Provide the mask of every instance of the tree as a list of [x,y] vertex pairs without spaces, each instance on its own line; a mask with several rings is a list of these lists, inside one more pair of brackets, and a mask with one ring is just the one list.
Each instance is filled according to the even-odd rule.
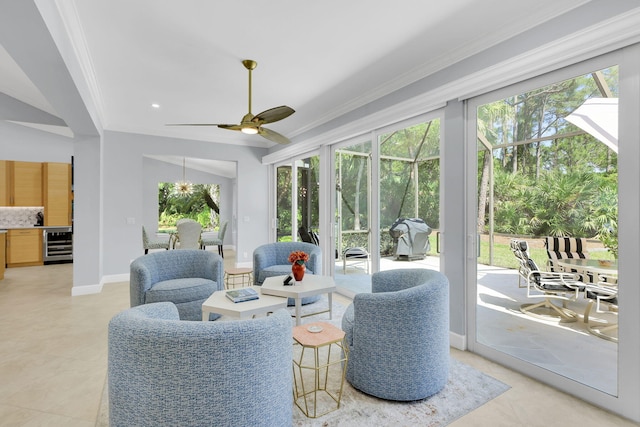
[[[495,231],[508,233],[542,235],[598,236],[605,241],[609,240],[613,252],[617,246],[617,201],[611,194],[617,194],[617,156],[603,144],[566,121],[565,117],[581,105],[587,99],[605,94],[615,96],[617,92],[617,66],[580,76],[478,107],[478,133],[483,146],[490,148],[485,152],[494,154]],[[478,229],[482,230],[487,223],[485,216],[487,189],[484,185],[490,164],[479,152],[479,182]]]

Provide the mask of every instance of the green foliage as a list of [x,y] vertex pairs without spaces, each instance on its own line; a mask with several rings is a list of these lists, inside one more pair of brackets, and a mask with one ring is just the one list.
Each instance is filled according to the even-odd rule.
[[[599,238],[617,257],[617,155],[605,145],[588,134],[575,134],[580,130],[564,118],[589,99],[604,96],[595,80],[603,76],[605,85],[615,97],[618,89],[617,66],[577,77],[479,107],[478,118],[479,146],[486,142],[493,147],[495,232],[536,236],[565,236]],[[486,173],[479,161],[478,182],[482,182],[482,173]],[[488,225],[489,206],[485,206],[485,226]]]
[[[422,218],[431,228],[439,228],[439,202],[440,164],[439,160],[440,128],[440,120],[434,120],[426,123],[421,123],[380,137],[380,150],[381,154],[380,167],[380,198],[381,202],[380,211],[380,228],[384,229],[390,226],[397,218]],[[416,212],[416,179],[417,181],[417,208]]]
[[158,189],[159,211],[159,228],[166,228],[175,227],[176,221],[182,218],[189,218],[195,220],[201,224],[203,228],[212,228],[216,226],[219,219],[214,213],[218,213],[208,205],[207,198],[217,207],[219,205],[214,201],[219,199],[219,186],[215,185],[197,184],[193,185],[193,192],[189,195],[179,195],[174,192],[174,183],[158,183]]
[[580,172],[570,173],[553,172],[543,173],[537,181],[522,174],[513,174],[498,170],[495,174],[494,204],[495,220],[495,231],[499,233],[540,236],[560,236],[591,237],[607,234],[608,229],[615,229],[617,234],[617,173],[604,175],[604,174]]

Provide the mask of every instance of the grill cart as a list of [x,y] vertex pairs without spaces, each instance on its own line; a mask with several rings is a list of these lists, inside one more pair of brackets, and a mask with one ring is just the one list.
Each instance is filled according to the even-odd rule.
[[389,232],[393,240],[395,256],[395,260],[406,260],[423,259],[430,250],[430,245],[429,236],[432,230],[421,218],[398,218],[390,228]]

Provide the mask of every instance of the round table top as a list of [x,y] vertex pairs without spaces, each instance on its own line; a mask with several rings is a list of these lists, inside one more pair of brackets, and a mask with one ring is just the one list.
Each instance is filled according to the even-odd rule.
[[253,268],[226,268],[225,271],[228,275],[239,275],[251,273],[253,272]]

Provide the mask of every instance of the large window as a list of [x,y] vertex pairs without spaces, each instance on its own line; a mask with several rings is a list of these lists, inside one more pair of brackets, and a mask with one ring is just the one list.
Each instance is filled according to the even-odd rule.
[[159,208],[158,217],[159,218],[158,229],[162,232],[175,230],[177,220],[184,218],[189,218],[199,222],[204,230],[211,230],[218,229],[220,225],[220,186],[216,184],[199,184],[189,185],[188,191],[182,191],[176,183],[163,182],[158,184],[158,204]]

